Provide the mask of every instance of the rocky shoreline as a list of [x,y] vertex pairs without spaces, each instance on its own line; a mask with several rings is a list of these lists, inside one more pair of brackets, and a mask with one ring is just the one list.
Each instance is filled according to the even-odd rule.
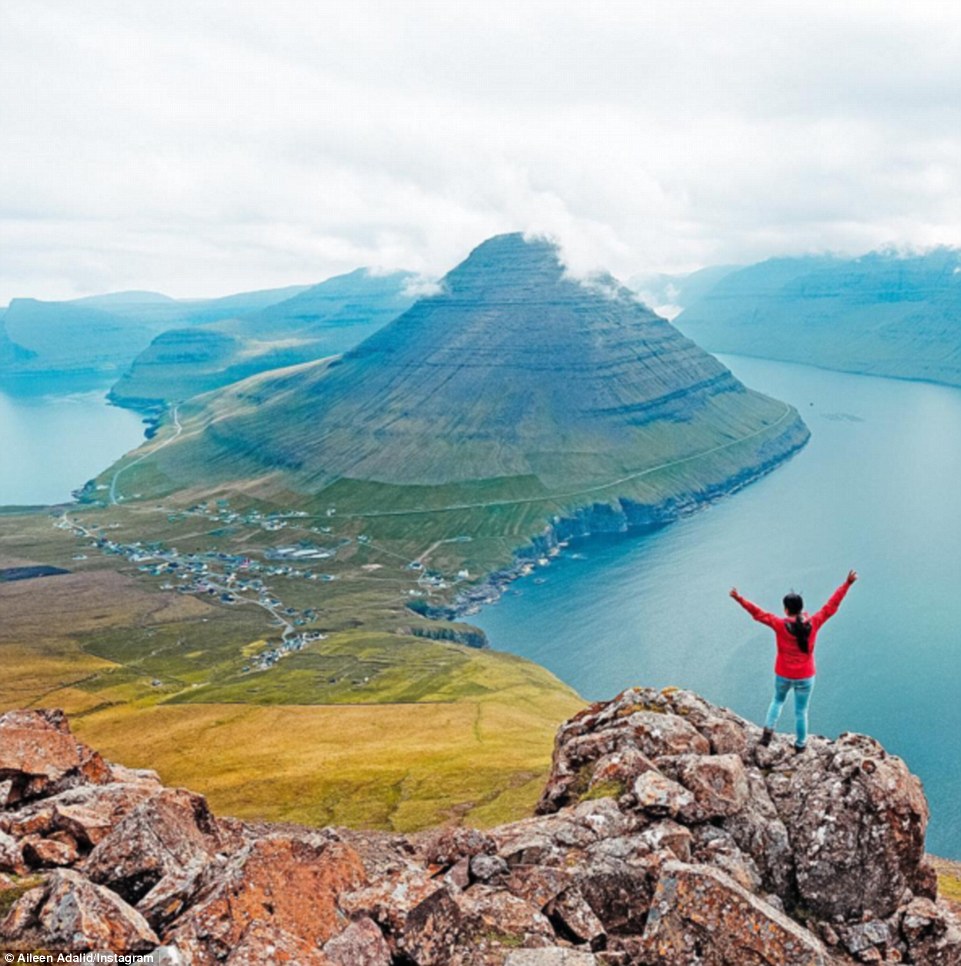
[[859,963],[961,965],[961,924],[937,892],[937,875],[923,848],[928,809],[920,781],[870,737],[845,733],[836,742],[814,737],[807,753],[798,757],[785,736],[762,748],[757,727],[687,691],[634,688],[576,714],[557,734],[551,771],[535,816],[485,831],[453,826],[410,836],[342,829],[244,823],[212,815],[202,795],[164,787],[154,773],[112,765],[75,739],[60,711],[13,711],[0,717],[0,947],[7,951],[153,953],[153,962],[204,966],[287,963],[308,966],[835,966]]
[[571,540],[609,533],[641,533],[655,530],[679,519],[705,509],[767,475],[798,453],[808,442],[811,434],[802,423],[792,431],[795,438],[789,446],[760,464],[698,491],[686,493],[654,505],[643,504],[621,497],[612,504],[598,502],[578,508],[569,516],[558,516],[526,544],[516,550],[513,563],[490,573],[478,582],[459,592],[449,605],[424,608],[421,615],[440,620],[459,621],[478,612],[482,606],[496,602],[517,579],[532,574],[540,562],[558,556],[566,550]]

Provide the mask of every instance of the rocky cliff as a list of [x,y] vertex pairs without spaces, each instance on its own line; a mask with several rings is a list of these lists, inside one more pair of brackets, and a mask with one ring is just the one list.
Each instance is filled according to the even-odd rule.
[[919,779],[871,738],[847,733],[834,742],[815,738],[806,754],[797,757],[786,738],[759,748],[757,727],[687,691],[634,688],[576,715],[557,734],[551,773],[535,817],[484,831],[452,827],[410,837],[357,831],[244,824],[212,815],[201,796],[163,786],[154,774],[111,765],[72,736],[62,713],[22,710],[0,716],[0,889],[0,947],[8,949],[158,951],[157,962],[209,964],[297,963],[306,966],[680,966],[782,966],[882,962],[948,966],[961,963],[961,926],[936,894],[936,874],[923,853],[928,809]]

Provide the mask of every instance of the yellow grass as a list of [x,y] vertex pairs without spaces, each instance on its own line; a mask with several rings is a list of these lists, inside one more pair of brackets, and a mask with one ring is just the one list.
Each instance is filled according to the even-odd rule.
[[112,759],[133,767],[154,767],[166,783],[186,786],[206,794],[216,812],[249,819],[285,820],[317,825],[338,824],[409,831],[447,820],[487,826],[529,814],[546,777],[555,727],[582,706],[580,699],[558,687],[548,691],[531,686],[525,695],[517,690],[481,700],[431,704],[311,706],[185,705],[111,708],[74,721],[77,734]]
[[[49,517],[0,522],[0,558],[22,562],[54,562],[74,570],[73,574],[0,585],[0,707],[64,707],[78,736],[119,764],[157,769],[166,783],[185,786],[206,794],[217,813],[247,818],[413,830],[446,821],[488,825],[528,815],[544,784],[556,727],[584,704],[577,695],[542,668],[511,655],[398,635],[395,629],[410,622],[397,587],[369,577],[354,581],[349,561],[342,581],[319,588],[327,622],[334,627],[326,640],[262,673],[236,676],[236,669],[262,641],[267,620],[256,608],[230,609],[186,596],[158,592],[125,562],[91,552],[85,561],[71,559],[82,542],[54,528]],[[320,651],[353,656],[379,670],[357,692],[358,704],[310,704],[328,677],[306,661]],[[231,684],[210,703],[165,703],[210,678]],[[284,704],[221,702],[253,700],[271,681]],[[127,527],[131,511],[117,512]],[[347,691],[336,700],[353,700]]]

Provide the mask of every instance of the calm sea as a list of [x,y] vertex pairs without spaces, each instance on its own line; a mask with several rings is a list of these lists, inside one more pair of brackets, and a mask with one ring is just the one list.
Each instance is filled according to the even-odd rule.
[[11,391],[0,387],[0,505],[30,505],[69,501],[73,491],[144,440],[144,426],[140,417],[130,411],[107,405],[105,388],[80,384],[64,390],[64,383],[45,385],[34,382],[29,387],[20,379]]
[[[795,404],[813,432],[810,444],[788,463],[739,494],[656,532],[626,537],[590,538],[573,543],[567,555],[519,582],[501,601],[470,620],[485,629],[494,647],[518,653],[549,668],[588,699],[605,699],[634,684],[689,687],[757,722],[764,717],[772,678],[773,634],[751,620],[727,595],[731,586],[772,611],[790,588],[801,592],[811,610],[819,606],[854,566],[863,577],[818,639],[818,677],[810,711],[813,731],[833,737],[847,730],[872,733],[922,777],[933,810],[927,845],[936,854],[961,857],[961,391],[939,386],[843,374],[808,367],[736,357],[722,359],[747,385]],[[789,707],[780,723],[782,732],[793,726]]]

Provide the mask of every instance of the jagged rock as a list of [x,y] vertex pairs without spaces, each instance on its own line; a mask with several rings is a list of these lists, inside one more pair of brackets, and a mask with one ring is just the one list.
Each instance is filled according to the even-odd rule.
[[[227,966],[263,966],[267,964],[289,964],[293,966],[331,966],[331,961],[310,941],[270,924],[254,922],[238,937],[237,943],[224,960]],[[192,958],[194,962],[208,961]]]
[[558,935],[577,944],[589,943],[603,936],[606,931],[604,923],[600,920],[578,887],[576,886],[565,890],[554,898],[544,907],[544,911],[553,925]]
[[207,856],[190,861],[184,868],[166,873],[135,906],[156,931],[162,932],[184,912],[203,886],[206,872],[216,873]]
[[431,873],[429,869],[394,852],[390,857],[390,861],[377,872],[372,872],[370,881],[362,886],[345,892],[339,897],[339,908],[350,918],[370,917],[390,938],[403,933],[409,913],[422,902],[437,891],[446,889]]
[[110,778],[112,782],[128,785],[137,785],[158,786],[162,784],[158,773],[151,769],[136,769],[110,763]]
[[673,817],[683,814],[687,814],[695,808],[696,801],[693,795],[681,785],[657,771],[650,771],[642,774],[634,781],[633,792],[638,808],[657,816],[669,815]]
[[605,933],[615,935],[638,934],[642,931],[649,911],[655,875],[626,865],[615,865],[610,868],[589,869],[577,877],[577,886],[581,895],[603,925]]
[[510,952],[504,962],[504,966],[595,966],[598,961],[592,953],[581,950],[556,947],[546,948],[518,950]]
[[183,790],[162,789],[140,804],[122,819],[108,836],[103,837],[84,862],[83,871],[91,880],[108,886],[134,905],[167,876],[180,876],[185,868],[199,860],[208,859],[220,849],[220,837],[216,822],[203,797]]
[[391,966],[392,961],[391,950],[378,926],[369,917],[363,917],[351,923],[343,932],[327,942],[323,949],[325,955],[335,966]]
[[470,858],[477,855],[494,853],[496,847],[492,838],[480,830],[464,827],[448,826],[427,835],[424,840],[423,853],[427,863],[445,867],[452,865],[462,858]]
[[24,859],[31,868],[44,868],[58,866],[72,866],[79,857],[79,853],[74,842],[70,840],[64,841],[50,838],[46,839],[35,836],[28,836],[21,841]]
[[749,797],[746,806],[735,815],[723,820],[723,828],[730,833],[740,850],[751,858],[761,875],[765,889],[779,895],[789,896],[794,888],[793,877],[794,861],[792,847],[788,832],[770,796],[761,773],[753,768],[748,770]]
[[[100,758],[75,742],[59,714],[4,715],[8,732],[29,732],[18,753],[29,771],[7,770],[7,788],[30,789],[0,809],[0,874],[65,863],[16,900],[0,931],[18,949],[63,944],[70,929],[89,929],[97,948],[164,941],[170,963],[296,963],[305,966],[504,966],[509,963],[627,966],[750,966],[895,961],[918,966],[961,966],[961,926],[945,904],[932,900],[937,879],[922,851],[927,810],[918,780],[870,738],[847,735],[835,742],[814,737],[807,755],[795,756],[785,740],[759,748],[758,728],[686,691],[634,688],[573,718],[559,732],[541,815],[485,831],[448,828],[411,837],[347,830],[300,831],[214,819],[201,796],[162,787],[155,778],[105,764],[83,769]],[[54,759],[35,751],[50,735],[65,757],[38,779],[38,768]],[[630,787],[615,797],[583,794],[624,784]],[[24,884],[0,876],[0,890],[22,889]]]
[[463,890],[470,886],[471,878],[471,863],[473,860],[465,857],[457,861],[446,873],[443,881],[453,889]]
[[903,908],[900,926],[900,931],[914,961],[925,966],[956,966],[961,963],[961,924],[956,917],[927,897],[915,897]]
[[547,946],[554,940],[554,933],[547,918],[527,902],[506,892],[481,884],[470,891],[455,896],[445,890],[438,890],[411,911],[398,947],[402,954],[420,966],[486,966],[503,962],[505,950],[519,946]]
[[525,899],[537,908],[543,908],[573,881],[575,875],[569,869],[539,866],[527,867],[519,866],[514,868],[505,883],[505,888],[513,894]]
[[879,744],[866,736],[844,735],[830,748],[803,756],[790,771],[775,771],[766,783],[791,840],[798,891],[802,901],[818,918],[858,919],[868,912],[883,918],[894,912],[904,895],[914,885],[924,853],[924,835],[929,812],[920,782],[898,758],[887,755]]
[[603,756],[594,763],[588,789],[596,791],[606,786],[614,785],[626,790],[638,776],[645,772],[655,770],[655,765],[637,749],[627,747]]
[[26,870],[21,846],[19,842],[5,831],[0,830],[0,872],[10,872],[16,874],[23,874]]
[[37,710],[33,711],[11,711],[0,715],[0,781],[10,781],[5,801],[8,805],[61,789],[72,783],[87,782],[103,783],[109,779],[109,769],[99,754],[78,742],[71,734],[62,711]]
[[496,855],[477,855],[470,860],[469,869],[471,877],[476,881],[489,882],[498,878],[507,876],[509,869],[507,862],[501,857]]
[[657,758],[658,769],[676,780],[693,794],[695,803],[682,809],[683,818],[694,821],[705,821],[737,814],[747,802],[749,792],[746,772],[741,758],[734,754],[706,755],[686,755]]
[[693,858],[697,863],[710,865],[723,871],[744,888],[755,893],[760,893],[763,886],[762,878],[753,859],[742,852],[729,832],[711,825],[697,826],[694,833],[695,845]]
[[346,925],[346,919],[338,909],[336,900],[339,895],[361,885],[365,878],[365,871],[357,853],[347,845],[314,837],[277,837],[258,840],[240,851],[213,878],[163,938],[192,957],[199,966],[221,960],[233,954],[252,926],[293,936],[318,949]]
[[691,852],[692,832],[685,827],[669,819],[663,819],[640,832],[640,838],[649,845],[652,852],[656,852],[667,849],[679,860],[686,861],[690,859]]
[[733,966],[744,963],[775,966],[827,966],[833,961],[818,939],[796,923],[739,886],[721,871],[705,866],[668,863],[662,867],[643,935],[643,946],[649,962],[670,966],[688,966],[693,963],[702,963],[706,966]]
[[18,901],[7,918],[0,926],[0,937],[17,946],[34,944],[43,947],[64,948],[75,951],[105,950],[117,953],[143,952],[158,946],[159,940],[143,917],[112,891],[92,883],[72,870],[58,869],[51,874],[44,886],[25,893]]

